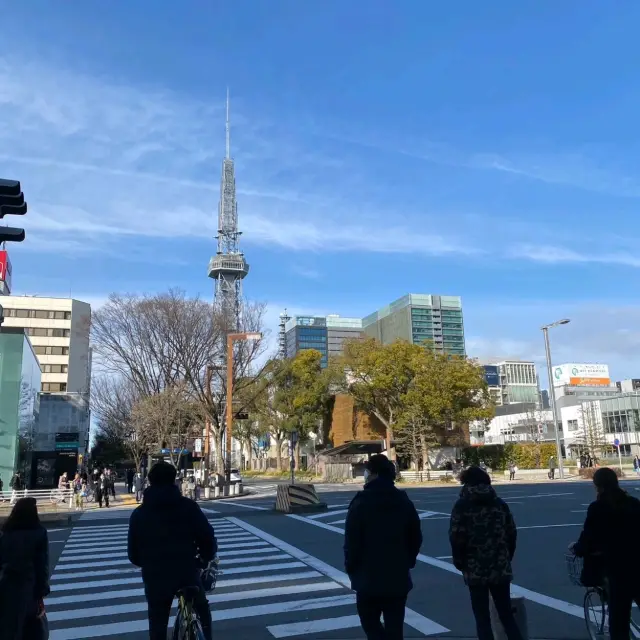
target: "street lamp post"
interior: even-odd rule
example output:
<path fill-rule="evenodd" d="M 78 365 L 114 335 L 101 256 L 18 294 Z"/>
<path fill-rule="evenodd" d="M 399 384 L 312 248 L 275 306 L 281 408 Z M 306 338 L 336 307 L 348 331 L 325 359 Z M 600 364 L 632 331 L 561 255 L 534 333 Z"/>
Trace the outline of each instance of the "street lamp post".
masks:
<path fill-rule="evenodd" d="M 552 364 L 548 331 L 551 328 L 569 323 L 570 319 L 563 319 L 547 325 L 541 328 L 544 337 L 549 390 L 549 400 L 551 404 L 553 414 L 555 435 L 557 456 L 559 476 L 562 480 L 564 477 L 564 470 L 562 450 L 559 432 L 559 423 L 556 399 L 555 397 L 553 381 Z"/>
<path fill-rule="evenodd" d="M 235 341 L 248 341 L 259 340 L 263 337 L 261 333 L 229 333 L 227 336 L 227 375 L 226 436 L 226 463 L 225 468 L 226 482 L 227 486 L 231 486 L 231 466 L 232 444 L 232 435 L 233 413 L 232 405 L 233 395 L 233 346 Z"/>

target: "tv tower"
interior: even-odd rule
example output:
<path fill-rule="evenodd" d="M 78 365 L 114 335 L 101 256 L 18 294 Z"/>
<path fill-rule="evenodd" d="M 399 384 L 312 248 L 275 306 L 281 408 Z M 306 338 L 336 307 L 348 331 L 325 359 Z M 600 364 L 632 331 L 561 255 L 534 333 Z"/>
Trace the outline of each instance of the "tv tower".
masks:
<path fill-rule="evenodd" d="M 220 308 L 224 317 L 227 331 L 237 331 L 240 326 L 240 319 L 242 295 L 242 281 L 249 272 L 249 267 L 239 247 L 239 240 L 241 233 L 238 229 L 238 221 L 234 162 L 230 156 L 229 92 L 227 88 L 226 109 L 226 152 L 223 160 L 218 217 L 217 254 L 209 261 L 208 276 L 215 280 L 215 291 L 214 304 Z"/>

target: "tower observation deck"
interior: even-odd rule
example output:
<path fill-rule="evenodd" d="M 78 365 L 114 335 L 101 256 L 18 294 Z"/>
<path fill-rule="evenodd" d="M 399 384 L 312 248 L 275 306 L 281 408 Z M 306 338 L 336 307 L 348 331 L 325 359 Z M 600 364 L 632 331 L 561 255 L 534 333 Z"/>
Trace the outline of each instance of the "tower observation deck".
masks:
<path fill-rule="evenodd" d="M 242 281 L 249 272 L 249 267 L 239 246 L 241 233 L 238 229 L 238 221 L 234 163 L 230 155 L 229 95 L 227 90 L 226 113 L 226 154 L 223 160 L 218 218 L 217 254 L 209 260 L 208 276 L 215 280 L 215 291 L 214 304 L 220 308 L 226 318 L 228 331 L 238 330 L 240 318 L 242 295 Z"/>

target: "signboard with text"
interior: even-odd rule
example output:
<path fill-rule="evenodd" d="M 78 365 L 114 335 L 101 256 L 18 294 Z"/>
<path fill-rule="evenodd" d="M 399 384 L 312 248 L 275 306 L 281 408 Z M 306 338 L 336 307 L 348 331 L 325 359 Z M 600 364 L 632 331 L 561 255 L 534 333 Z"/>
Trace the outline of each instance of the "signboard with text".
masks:
<path fill-rule="evenodd" d="M 12 268 L 8 253 L 6 250 L 0 250 L 0 285 L 3 295 L 10 295 L 11 291 L 12 277 Z"/>
<path fill-rule="evenodd" d="M 553 367 L 553 374 L 554 386 L 558 387 L 567 385 L 576 386 L 601 386 L 606 387 L 611 386 L 611 382 L 608 365 L 602 364 L 569 363 Z"/>

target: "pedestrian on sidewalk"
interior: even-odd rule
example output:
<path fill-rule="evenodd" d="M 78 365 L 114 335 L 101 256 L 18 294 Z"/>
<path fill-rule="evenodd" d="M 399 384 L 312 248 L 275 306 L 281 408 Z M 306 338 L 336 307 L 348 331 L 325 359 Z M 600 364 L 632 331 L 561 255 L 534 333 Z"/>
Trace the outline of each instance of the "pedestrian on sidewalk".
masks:
<path fill-rule="evenodd" d="M 470 593 L 472 608 L 476 622 L 478 640 L 494 640 L 491 623 L 489 595 L 491 595 L 508 640 L 523 640 L 511 609 L 510 586 L 513 576 L 511 563 L 516 549 L 516 526 L 508 505 L 497 496 L 488 474 L 478 467 L 470 467 L 461 474 L 462 489 L 451 515 L 449 534 L 454 565 L 462 574 Z"/>
<path fill-rule="evenodd" d="M 556 457 L 552 456 L 549 459 L 549 471 L 548 475 L 549 479 L 554 480 L 555 478 L 555 472 L 557 467 L 557 463 L 555 458 Z"/>
<path fill-rule="evenodd" d="M 132 470 L 131 468 L 127 470 L 126 477 L 127 491 L 129 494 L 133 493 L 133 487 L 135 474 L 133 468 Z"/>
<path fill-rule="evenodd" d="M 10 503 L 11 506 L 15 505 L 18 498 L 18 493 L 24 489 L 24 484 L 22 480 L 20 472 L 16 472 L 12 478 L 10 482 L 10 488 L 12 489 L 12 493 Z"/>
<path fill-rule="evenodd" d="M 75 508 L 76 511 L 81 511 L 83 508 L 83 482 L 81 476 L 77 473 L 74 479 L 72 484 L 72 488 L 74 496 Z"/>
<path fill-rule="evenodd" d="M 421 524 L 416 509 L 406 493 L 394 486 L 395 470 L 393 463 L 384 455 L 373 455 L 366 466 L 364 490 L 358 493 L 351 502 L 346 520 L 344 546 L 345 568 L 357 597 L 357 608 L 363 630 L 368 640 L 402 640 L 406 601 L 412 586 L 410 571 L 415 566 L 422 542 Z"/>
<path fill-rule="evenodd" d="M 517 467 L 513 461 L 509 465 L 509 479 L 510 481 L 515 480 L 515 476 L 517 469 Z"/>
<path fill-rule="evenodd" d="M 636 474 L 636 475 L 640 475 L 640 459 L 638 455 L 637 454 L 634 458 L 633 463 L 634 470 Z"/>
<path fill-rule="evenodd" d="M 144 485 L 144 480 L 141 473 L 138 471 L 135 476 L 134 481 L 134 486 L 135 490 L 136 500 L 139 504 L 141 502 L 143 493 Z"/>

